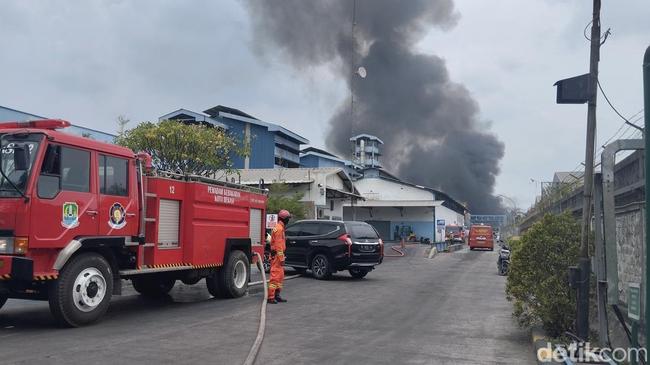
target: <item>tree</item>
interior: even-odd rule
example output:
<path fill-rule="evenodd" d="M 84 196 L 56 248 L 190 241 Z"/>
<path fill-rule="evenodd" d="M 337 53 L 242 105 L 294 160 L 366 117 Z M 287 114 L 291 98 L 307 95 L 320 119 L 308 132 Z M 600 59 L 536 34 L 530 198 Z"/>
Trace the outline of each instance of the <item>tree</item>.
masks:
<path fill-rule="evenodd" d="M 546 214 L 541 221 L 537 222 L 523 235 L 519 241 L 511 245 L 511 262 L 508 275 L 506 289 L 507 299 L 514 302 L 514 314 L 518 319 L 520 324 L 525 326 L 540 325 L 551 335 L 556 337 L 571 329 L 575 319 L 576 302 L 574 291 L 568 286 L 568 267 L 576 263 L 579 251 L 581 230 L 577 221 L 567 212 L 560 215 Z"/>
<path fill-rule="evenodd" d="M 171 120 L 166 120 L 158 123 L 148 122 L 143 122 L 133 129 L 127 130 L 117 138 L 116 143 L 130 148 L 135 151 L 142 151 L 151 155 L 154 166 L 159 169 L 184 174 L 192 174 L 206 176 L 214 176 L 218 170 L 233 171 L 233 166 L 231 158 L 234 155 L 246 156 L 248 152 L 247 147 L 239 145 L 235 139 L 220 129 L 202 125 L 190 125 Z"/>
<path fill-rule="evenodd" d="M 305 205 L 301 200 L 305 194 L 299 193 L 294 193 L 292 194 L 288 192 L 289 188 L 285 183 L 275 183 L 271 185 L 267 202 L 267 213 L 272 214 L 277 214 L 280 210 L 285 209 L 291 213 L 294 220 L 304 219 L 306 212 Z"/>

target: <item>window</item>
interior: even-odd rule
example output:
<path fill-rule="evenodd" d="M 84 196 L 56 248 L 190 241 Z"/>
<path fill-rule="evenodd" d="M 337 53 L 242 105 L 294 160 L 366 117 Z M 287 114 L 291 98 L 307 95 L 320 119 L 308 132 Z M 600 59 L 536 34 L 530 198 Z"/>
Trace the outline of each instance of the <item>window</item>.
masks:
<path fill-rule="evenodd" d="M 101 155 L 99 157 L 99 170 L 100 192 L 101 194 L 121 196 L 128 196 L 128 160 L 125 159 Z"/>
<path fill-rule="evenodd" d="M 349 234 L 354 238 L 361 239 L 373 239 L 378 238 L 378 234 L 372 226 L 368 224 L 346 224 L 347 229 Z"/>
<path fill-rule="evenodd" d="M 334 200 L 332 200 L 334 199 L 330 200 L 330 211 L 334 211 Z"/>
<path fill-rule="evenodd" d="M 42 165 L 38 183 L 38 195 L 42 198 L 53 198 L 62 190 L 66 191 L 85 192 L 90 192 L 90 152 L 56 145 L 49 145 Z"/>
<path fill-rule="evenodd" d="M 300 232 L 300 236 L 315 236 L 319 235 L 319 224 L 317 223 L 306 223 L 302 225 Z"/>
<path fill-rule="evenodd" d="M 333 223 L 322 223 L 320 224 L 319 225 L 319 235 L 327 235 L 335 232 L 339 230 L 340 229 L 340 225 Z"/>
<path fill-rule="evenodd" d="M 285 235 L 288 236 L 292 236 L 294 237 L 299 235 L 301 228 L 302 225 L 300 224 L 294 224 L 289 226 L 288 226 L 285 232 Z"/>

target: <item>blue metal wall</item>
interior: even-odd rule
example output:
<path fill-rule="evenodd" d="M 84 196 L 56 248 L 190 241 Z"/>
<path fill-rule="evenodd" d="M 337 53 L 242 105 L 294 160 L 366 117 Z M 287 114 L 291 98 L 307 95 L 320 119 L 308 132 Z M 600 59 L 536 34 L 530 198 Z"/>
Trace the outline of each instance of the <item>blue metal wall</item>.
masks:
<path fill-rule="evenodd" d="M 317 156 L 311 155 L 307 155 L 300 158 L 301 166 L 306 167 L 312 168 L 323 167 L 333 167 L 346 168 L 345 164 L 341 162 Z"/>
<path fill-rule="evenodd" d="M 72 125 L 73 126 L 60 130 L 63 132 L 86 137 L 99 141 L 110 143 L 114 143 L 115 135 L 78 126 Z M 24 121 L 35 120 L 45 118 L 39 116 L 15 110 L 0 106 L 0 121 Z"/>
<path fill-rule="evenodd" d="M 250 159 L 249 168 L 274 168 L 275 162 L 274 158 L 275 148 L 274 133 L 268 131 L 266 127 L 250 124 L 251 143 L 250 150 Z M 229 134 L 238 141 L 244 141 L 245 135 L 245 122 L 224 117 L 219 120 L 227 125 Z M 241 169 L 245 168 L 245 158 L 232 154 L 231 158 L 234 164 L 234 168 Z"/>
<path fill-rule="evenodd" d="M 228 133 L 237 141 L 243 141 L 244 139 L 245 128 L 243 122 L 226 118 L 221 118 L 221 121 L 228 126 Z M 244 158 L 231 152 L 230 158 L 233 163 L 233 167 L 239 169 L 244 169 Z"/>
<path fill-rule="evenodd" d="M 260 126 L 251 124 L 251 145 L 250 168 L 274 168 L 275 162 L 275 135 L 273 132 L 269 132 L 267 128 Z"/>
<path fill-rule="evenodd" d="M 0 107 L 0 121 L 20 121 L 40 119 L 38 116 L 6 108 Z"/>

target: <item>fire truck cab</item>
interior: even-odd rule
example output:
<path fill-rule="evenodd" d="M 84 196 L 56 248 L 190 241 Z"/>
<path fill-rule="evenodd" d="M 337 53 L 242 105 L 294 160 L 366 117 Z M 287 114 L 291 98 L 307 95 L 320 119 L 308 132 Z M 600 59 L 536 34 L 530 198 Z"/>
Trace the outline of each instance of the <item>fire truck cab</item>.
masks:
<path fill-rule="evenodd" d="M 265 191 L 196 176 L 182 175 L 153 170 L 149 155 L 133 153 L 130 149 L 56 131 L 69 126 L 68 122 L 60 120 L 41 120 L 29 122 L 0 124 L 0 308 L 10 298 L 48 300 L 52 314 L 64 326 L 80 326 L 100 319 L 107 310 L 112 294 L 121 295 L 122 279 L 131 280 L 135 291 L 150 297 L 167 295 L 177 280 L 193 285 L 204 278 L 210 293 L 218 297 L 241 297 L 247 290 L 254 252 L 264 253 L 262 243 L 266 202 Z"/>

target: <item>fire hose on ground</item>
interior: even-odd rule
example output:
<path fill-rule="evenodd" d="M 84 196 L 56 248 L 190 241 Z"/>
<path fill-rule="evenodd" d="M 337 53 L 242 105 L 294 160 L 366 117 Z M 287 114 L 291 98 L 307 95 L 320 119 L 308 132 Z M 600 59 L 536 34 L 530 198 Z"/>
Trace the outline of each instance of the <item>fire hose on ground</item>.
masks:
<path fill-rule="evenodd" d="M 417 244 L 407 244 L 403 242 L 402 241 L 399 248 L 394 245 L 390 247 L 393 251 L 397 252 L 397 254 L 384 254 L 384 257 L 402 257 L 406 256 L 406 251 L 402 251 L 407 247 L 412 246 L 417 246 Z"/>
<path fill-rule="evenodd" d="M 263 265 L 263 260 L 260 254 L 256 252 L 258 270 L 260 270 L 262 277 L 262 281 L 249 283 L 249 286 L 251 286 L 263 284 L 263 299 L 260 314 L 260 320 L 257 335 L 255 340 L 244 362 L 244 365 L 253 365 L 255 362 L 263 341 L 265 332 L 266 315 L 266 311 L 268 296 L 268 289 L 266 275 Z M 299 277 L 301 275 L 292 275 L 284 278 L 287 280 Z"/>
<path fill-rule="evenodd" d="M 255 254 L 257 258 L 257 265 L 262 275 L 262 281 L 253 282 L 249 283 L 249 286 L 259 285 L 262 284 L 264 292 L 262 304 L 260 312 L 260 320 L 257 335 L 255 340 L 243 364 L 246 365 L 253 365 L 255 362 L 265 335 L 266 311 L 268 296 L 268 289 L 266 275 L 263 265 L 263 259 L 260 254 L 256 252 Z M 405 244 L 403 241 L 398 249 L 395 245 L 390 248 L 398 254 L 384 254 L 384 257 L 402 257 L 406 256 L 405 248 L 409 246 L 416 246 L 416 244 Z M 285 276 L 285 280 L 291 279 L 301 276 L 299 275 Z"/>

